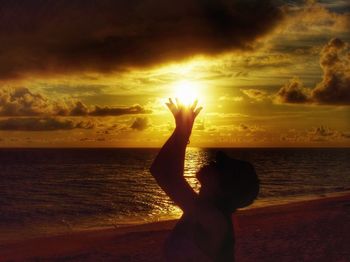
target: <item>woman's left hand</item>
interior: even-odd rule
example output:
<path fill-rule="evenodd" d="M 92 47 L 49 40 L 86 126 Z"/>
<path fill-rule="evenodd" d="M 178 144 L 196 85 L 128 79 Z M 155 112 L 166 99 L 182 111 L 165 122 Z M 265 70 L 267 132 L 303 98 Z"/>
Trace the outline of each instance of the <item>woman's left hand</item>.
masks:
<path fill-rule="evenodd" d="M 188 106 L 181 104 L 177 98 L 176 101 L 176 105 L 171 98 L 169 98 L 169 102 L 167 103 L 166 104 L 169 109 L 172 113 L 175 119 L 176 125 L 176 131 L 177 131 L 186 138 L 188 139 L 191 133 L 195 119 L 202 109 L 202 107 L 197 107 L 198 101 L 199 100 L 195 100 L 193 104 Z"/>

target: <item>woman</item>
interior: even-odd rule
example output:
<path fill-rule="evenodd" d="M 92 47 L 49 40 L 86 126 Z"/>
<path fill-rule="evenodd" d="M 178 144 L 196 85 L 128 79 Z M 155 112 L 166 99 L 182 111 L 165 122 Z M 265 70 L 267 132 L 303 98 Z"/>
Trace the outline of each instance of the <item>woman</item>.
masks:
<path fill-rule="evenodd" d="M 192 130 L 195 119 L 200 112 L 202 108 L 197 108 L 197 100 L 190 106 L 185 106 L 176 101 L 176 105 L 170 98 L 167 106 L 175 118 L 176 128 L 162 148 L 153 163 L 150 170 L 159 185 L 164 191 L 183 211 L 183 215 L 168 238 L 165 245 L 164 253 L 166 261 L 234 261 L 234 237 L 232 221 L 232 214 L 236 209 L 250 205 L 257 196 L 259 189 L 259 181 L 252 165 L 247 162 L 231 159 L 221 151 L 216 154 L 216 161 L 201 167 L 197 173 L 197 177 L 201 185 L 199 195 L 194 191 L 184 178 L 184 166 L 185 152 Z"/>

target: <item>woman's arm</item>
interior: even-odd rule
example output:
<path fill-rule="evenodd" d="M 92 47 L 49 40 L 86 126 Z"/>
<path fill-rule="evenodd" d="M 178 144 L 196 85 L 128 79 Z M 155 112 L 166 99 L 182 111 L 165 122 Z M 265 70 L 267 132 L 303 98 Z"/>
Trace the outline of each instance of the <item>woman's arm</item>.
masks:
<path fill-rule="evenodd" d="M 187 106 L 181 105 L 177 100 L 177 104 L 173 104 L 173 100 L 169 99 L 168 107 L 174 116 L 176 124 L 176 128 L 170 137 L 161 149 L 153 163 L 150 170 L 159 185 L 170 198 L 184 211 L 189 211 L 193 210 L 195 197 L 197 195 L 186 181 L 183 175 L 184 173 L 184 163 L 186 147 L 187 146 L 192 129 L 194 121 L 196 117 L 202 109 L 201 107 L 197 108 L 197 101 L 194 102 L 192 106 Z"/>

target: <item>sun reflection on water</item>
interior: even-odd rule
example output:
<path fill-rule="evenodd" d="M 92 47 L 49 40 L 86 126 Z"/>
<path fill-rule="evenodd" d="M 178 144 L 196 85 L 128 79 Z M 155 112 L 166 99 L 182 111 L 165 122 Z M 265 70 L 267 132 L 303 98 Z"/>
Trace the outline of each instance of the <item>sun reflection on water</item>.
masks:
<path fill-rule="evenodd" d="M 185 167 L 184 176 L 187 181 L 196 192 L 198 193 L 200 188 L 200 184 L 196 177 L 196 172 L 207 162 L 207 155 L 206 155 L 204 150 L 200 148 L 191 147 L 186 150 Z"/>
<path fill-rule="evenodd" d="M 200 168 L 202 166 L 208 162 L 208 156 L 205 150 L 200 148 L 190 147 L 186 149 L 185 163 L 184 176 L 186 180 L 194 190 L 194 191 L 198 193 L 200 188 L 200 184 L 196 177 L 196 173 Z M 178 207 L 174 205 L 171 201 L 165 201 L 168 203 L 164 207 L 162 211 L 163 215 L 167 213 L 163 218 L 179 218 L 182 214 L 182 210 Z"/>

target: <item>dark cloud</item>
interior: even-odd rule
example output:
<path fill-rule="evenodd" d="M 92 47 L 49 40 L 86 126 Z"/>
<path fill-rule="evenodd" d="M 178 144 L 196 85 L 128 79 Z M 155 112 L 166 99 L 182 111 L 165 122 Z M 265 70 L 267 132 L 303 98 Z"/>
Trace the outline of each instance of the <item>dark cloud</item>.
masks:
<path fill-rule="evenodd" d="M 129 114 L 142 114 L 151 113 L 151 111 L 146 109 L 139 105 L 136 105 L 128 107 L 113 107 L 103 106 L 105 107 L 95 106 L 89 107 L 80 101 L 74 100 L 52 100 L 41 94 L 31 92 L 28 88 L 21 87 L 19 88 L 4 88 L 0 89 L 0 116 L 117 116 Z"/>
<path fill-rule="evenodd" d="M 241 123 L 239 125 L 234 127 L 235 130 L 245 133 L 253 133 L 257 132 L 266 131 L 263 128 L 255 125 L 248 125 Z"/>
<path fill-rule="evenodd" d="M 277 95 L 279 99 L 280 102 L 287 103 L 305 103 L 310 102 L 310 98 L 307 89 L 304 88 L 302 82 L 298 79 L 292 79 L 287 83 L 278 91 Z"/>
<path fill-rule="evenodd" d="M 137 117 L 134 121 L 131 126 L 131 128 L 135 130 L 142 131 L 148 128 L 149 126 L 149 122 L 148 118 Z"/>
<path fill-rule="evenodd" d="M 343 132 L 341 135 L 342 137 L 350 139 L 350 132 Z"/>
<path fill-rule="evenodd" d="M 77 116 L 84 116 L 89 114 L 89 109 L 85 104 L 80 101 L 77 101 L 73 107 L 71 108 L 70 112 L 67 112 L 68 115 Z"/>
<path fill-rule="evenodd" d="M 277 94 L 278 100 L 287 103 L 310 103 L 330 105 L 350 105 L 350 54 L 349 45 L 338 38 L 334 38 L 325 45 L 321 52 L 320 64 L 324 74 L 321 82 L 317 84 L 314 89 L 308 89 L 304 88 L 299 80 L 293 79 L 279 90 Z"/>
<path fill-rule="evenodd" d="M 243 131 L 248 131 L 251 129 L 246 125 L 241 123 L 240 125 L 239 123 L 238 130 Z"/>
<path fill-rule="evenodd" d="M 337 133 L 336 132 L 335 130 L 331 130 L 330 128 L 322 126 L 315 128 L 312 132 L 313 135 L 318 136 L 328 137 L 329 136 L 333 136 Z"/>
<path fill-rule="evenodd" d="M 1 49 L 0 62 L 0 78 L 18 77 L 27 73 L 38 73 L 42 74 L 59 73 L 69 73 L 79 71 L 92 71 L 107 72 L 111 70 L 122 70 L 128 67 L 141 66 L 146 66 L 171 60 L 187 58 L 195 54 L 202 54 L 213 55 L 235 49 L 250 49 L 255 41 L 270 31 L 280 22 L 283 17 L 281 10 L 273 0 L 184 0 L 175 1 L 155 0 L 114 1 L 110 0 L 97 1 L 83 0 L 72 1 L 54 0 L 32 0 L 22 1 L 18 0 L 4 1 L 0 0 L 0 45 Z"/>
<path fill-rule="evenodd" d="M 94 116 L 117 116 L 129 114 L 144 114 L 151 113 L 151 111 L 143 108 L 143 107 L 139 105 L 135 105 L 133 106 L 121 108 L 111 107 L 103 107 L 95 106 L 95 108 L 89 112 L 89 115 Z"/>
<path fill-rule="evenodd" d="M 337 131 L 325 126 L 318 126 L 320 127 L 313 128 L 313 129 L 309 131 L 307 136 L 310 141 L 319 142 L 329 141 L 333 141 L 339 139 L 341 136 L 341 134 Z"/>
<path fill-rule="evenodd" d="M 31 92 L 28 88 L 21 87 L 17 88 L 10 88 L 2 87 L 0 90 L 0 116 L 27 116 L 50 115 L 63 115 L 68 114 L 69 109 L 67 105 L 62 102 L 57 102 L 51 101 L 46 97 L 40 94 L 35 94 Z"/>
<path fill-rule="evenodd" d="M 83 129 L 90 129 L 94 128 L 94 123 L 90 121 L 77 121 L 68 119 L 50 118 L 10 118 L 6 119 L 0 119 L 0 130 L 3 131 L 51 131 L 62 130 Z"/>
<path fill-rule="evenodd" d="M 321 57 L 320 62 L 322 69 L 324 73 L 322 82 L 318 84 L 312 92 L 312 96 L 315 102 L 322 104 L 333 104 L 350 105 L 350 50 L 348 44 L 339 39 L 335 38 L 330 41 L 323 49 L 321 53 Z"/>

